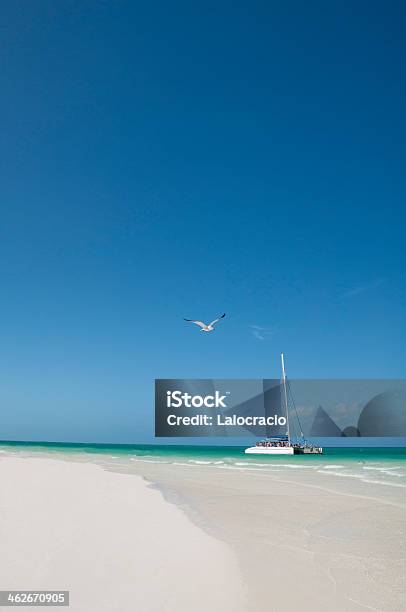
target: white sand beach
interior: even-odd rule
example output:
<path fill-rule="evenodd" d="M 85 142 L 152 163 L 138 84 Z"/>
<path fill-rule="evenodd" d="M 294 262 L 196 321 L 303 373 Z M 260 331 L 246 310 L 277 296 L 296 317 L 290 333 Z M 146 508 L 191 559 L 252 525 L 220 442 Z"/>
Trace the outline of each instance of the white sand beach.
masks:
<path fill-rule="evenodd" d="M 70 609 L 75 612 L 135 612 L 181 612 L 217 610 L 244 610 L 244 588 L 235 555 L 226 544 L 208 535 L 191 523 L 182 510 L 168 503 L 139 476 L 109 472 L 94 464 L 42 458 L 8 457 L 2 455 L 0 459 L 0 590 L 70 590 Z"/>
<path fill-rule="evenodd" d="M 298 470 L 281 469 L 274 474 L 254 469 L 212 469 L 207 465 L 164 463 L 84 454 L 55 454 L 19 452 L 0 456 L 0 550 L 0 589 L 69 589 L 71 593 L 71 610 L 85 612 L 141 610 L 146 612 L 177 611 L 251 612 L 258 609 L 294 611 L 301 610 L 340 612 L 369 610 L 395 612 L 405 609 L 406 593 L 406 499 L 404 486 L 378 486 L 348 478 L 336 478 L 306 469 Z"/>

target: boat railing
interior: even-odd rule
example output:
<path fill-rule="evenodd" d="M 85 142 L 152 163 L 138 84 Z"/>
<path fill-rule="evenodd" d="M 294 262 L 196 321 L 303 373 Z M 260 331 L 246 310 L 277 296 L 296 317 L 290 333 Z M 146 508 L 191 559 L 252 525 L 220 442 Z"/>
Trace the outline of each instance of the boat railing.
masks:
<path fill-rule="evenodd" d="M 279 442 L 269 441 L 260 441 L 256 442 L 256 447 L 288 447 L 293 445 L 288 443 L 290 442 L 285 442 L 283 441 Z"/>

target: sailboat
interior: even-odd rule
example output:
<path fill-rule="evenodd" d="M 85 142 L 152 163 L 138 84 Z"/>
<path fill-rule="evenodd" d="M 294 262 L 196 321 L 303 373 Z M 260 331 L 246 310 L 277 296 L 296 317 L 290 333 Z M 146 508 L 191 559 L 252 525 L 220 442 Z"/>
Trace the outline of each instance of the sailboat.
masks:
<path fill-rule="evenodd" d="M 284 359 L 284 355 L 282 352 L 281 356 L 282 378 L 282 396 L 284 409 L 286 417 L 287 431 L 285 435 L 274 436 L 257 442 L 255 446 L 244 449 L 246 454 L 275 455 L 310 454 L 322 454 L 323 450 L 322 448 L 309 443 L 305 440 L 302 432 L 300 432 L 300 438 L 294 444 L 291 438 L 289 409 L 287 384 Z M 294 406 L 299 423 L 300 423 L 295 406 Z"/>

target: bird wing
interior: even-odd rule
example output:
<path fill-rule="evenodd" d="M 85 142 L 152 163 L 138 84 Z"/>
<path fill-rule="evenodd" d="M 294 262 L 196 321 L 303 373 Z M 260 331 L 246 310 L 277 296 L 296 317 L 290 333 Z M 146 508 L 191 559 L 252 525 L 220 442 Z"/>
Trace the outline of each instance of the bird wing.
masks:
<path fill-rule="evenodd" d="M 225 317 L 225 313 L 223 313 L 223 314 L 214 320 L 209 324 L 209 326 L 213 326 L 214 325 L 221 319 Z"/>
<path fill-rule="evenodd" d="M 200 321 L 187 319 L 186 318 L 183 320 L 190 322 L 191 322 L 197 325 L 202 328 L 206 328 L 207 327 L 206 324 Z"/>

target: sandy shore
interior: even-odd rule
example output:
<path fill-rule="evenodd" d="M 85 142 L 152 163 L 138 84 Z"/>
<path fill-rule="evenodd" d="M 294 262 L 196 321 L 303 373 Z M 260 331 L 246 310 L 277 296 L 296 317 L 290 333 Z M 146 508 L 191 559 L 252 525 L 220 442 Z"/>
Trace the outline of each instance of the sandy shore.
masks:
<path fill-rule="evenodd" d="M 159 485 L 168 499 L 183 506 L 196 524 L 230 545 L 237 553 L 248 590 L 247 611 L 251 612 L 265 606 L 270 610 L 332 612 L 371 610 L 386 612 L 405 610 L 406 592 L 406 488 L 379 487 L 347 478 L 334 478 L 327 475 L 312 474 L 307 470 L 285 470 L 273 475 L 259 471 L 240 471 L 211 469 L 207 467 L 137 463 L 136 470 Z"/>
<path fill-rule="evenodd" d="M 145 612 L 244 611 L 244 588 L 235 555 L 226 544 L 210 536 L 191 522 L 181 510 L 165 501 L 159 491 L 152 489 L 140 476 L 109 472 L 94 464 L 41 458 L 9 457 L 2 455 L 0 459 L 0 589 L 29 590 L 70 590 L 71 610 L 77 612 L 112 612 L 141 611 Z"/>
<path fill-rule="evenodd" d="M 331 470 L 290 469 L 281 467 L 275 472 L 248 469 L 219 469 L 204 465 L 147 461 L 135 458 L 81 453 L 34 454 L 19 452 L 0 456 L 1 495 L 0 500 L 0 589 L 67 589 L 71 591 L 72 610 L 89 612 L 142 610 L 146 612 L 176 611 L 251 612 L 263 609 L 272 611 L 353 612 L 365 610 L 396 612 L 406 608 L 406 489 L 392 467 L 391 487 L 346 477 L 334 477 L 335 465 L 327 465 Z"/>

